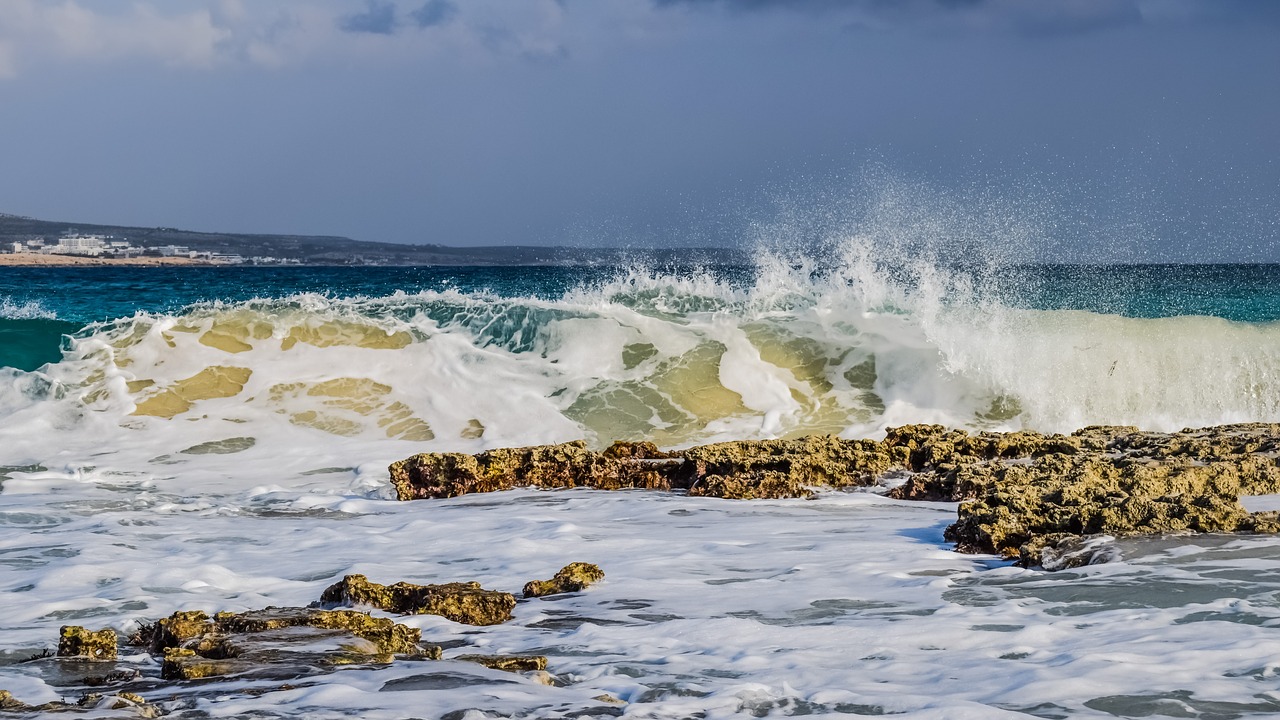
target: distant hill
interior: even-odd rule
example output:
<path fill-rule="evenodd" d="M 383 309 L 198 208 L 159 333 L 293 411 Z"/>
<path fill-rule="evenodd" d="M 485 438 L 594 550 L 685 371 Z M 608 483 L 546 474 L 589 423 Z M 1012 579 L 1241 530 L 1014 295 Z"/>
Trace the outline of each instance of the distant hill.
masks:
<path fill-rule="evenodd" d="M 695 262 L 712 265 L 744 265 L 748 259 L 741 251 L 719 248 L 630 249 L 518 246 L 456 247 L 430 244 L 413 245 L 359 241 L 339 236 L 248 234 L 200 232 L 167 227 L 131 227 L 78 222 L 50 221 L 0 213 L 0 244 L 39 236 L 51 243 L 68 232 L 110 235 L 145 248 L 175 245 L 198 251 L 240 255 L 244 257 L 269 256 L 314 265 L 378 265 L 421 266 L 434 265 L 473 266 L 602 265 L 625 264 L 639 261 L 659 264 Z"/>

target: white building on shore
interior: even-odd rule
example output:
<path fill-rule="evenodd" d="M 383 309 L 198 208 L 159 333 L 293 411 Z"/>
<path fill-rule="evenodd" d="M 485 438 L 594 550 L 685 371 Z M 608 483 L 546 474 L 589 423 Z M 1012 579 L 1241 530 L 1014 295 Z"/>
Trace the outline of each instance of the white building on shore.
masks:
<path fill-rule="evenodd" d="M 70 234 L 60 238 L 57 245 L 44 247 L 43 252 L 50 254 L 63 254 L 93 256 L 101 255 L 106 249 L 108 240 L 106 236 L 98 235 Z"/>

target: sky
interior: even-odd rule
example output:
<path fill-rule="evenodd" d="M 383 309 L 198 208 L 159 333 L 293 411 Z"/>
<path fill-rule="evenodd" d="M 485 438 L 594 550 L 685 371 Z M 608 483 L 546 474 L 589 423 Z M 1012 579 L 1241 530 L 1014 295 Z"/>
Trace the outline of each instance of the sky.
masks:
<path fill-rule="evenodd" d="M 888 218 L 942 232 L 1006 233 L 1050 260 L 1280 261 L 1280 2 L 1264 0 L 324 0 L 0 0 L 0 212 L 60 220 L 220 231 L 345 235 L 360 240 L 457 245 L 737 246 L 792 235 L 893 231 Z"/>

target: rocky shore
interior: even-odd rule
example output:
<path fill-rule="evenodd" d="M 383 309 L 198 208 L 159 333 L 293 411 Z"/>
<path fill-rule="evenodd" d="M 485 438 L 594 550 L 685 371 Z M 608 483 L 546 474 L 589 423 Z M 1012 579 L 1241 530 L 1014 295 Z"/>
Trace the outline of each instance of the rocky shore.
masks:
<path fill-rule="evenodd" d="M 1090 562 L 1087 537 L 1184 533 L 1270 533 L 1280 531 L 1280 516 L 1274 512 L 1248 513 L 1240 503 L 1241 496 L 1280 494 L 1280 424 L 1239 424 L 1169 433 L 1145 432 L 1130 426 L 1092 426 L 1067 435 L 1026 431 L 969 433 L 936 425 L 913 425 L 890 429 L 883 441 L 847 440 L 830 435 L 798 439 L 728 442 L 666 452 L 647 442 L 619 442 L 598 453 L 580 441 L 556 445 L 492 450 L 477 454 L 424 453 L 390 465 L 391 479 L 399 500 L 448 497 L 520 487 L 679 490 L 691 495 L 734 499 L 803 498 L 823 490 L 879 488 L 896 499 L 958 502 L 957 519 L 945 533 L 961 552 L 998 554 L 1027 566 L 1055 568 Z"/>
<path fill-rule="evenodd" d="M 345 667 L 383 665 L 398 662 L 453 661 L 478 664 L 489 669 L 523 674 L 536 682 L 553 685 L 560 681 L 547 672 L 546 656 L 463 653 L 445 657 L 445 647 L 423 641 L 421 629 L 369 613 L 374 610 L 397 615 L 437 615 L 457 623 L 479 627 L 501 624 L 511 619 L 516 603 L 552 595 L 581 592 L 604 578 L 604 572 L 593 564 L 575 562 L 561 569 L 551 580 L 527 582 L 522 599 L 511 593 L 485 589 L 473 581 L 425 585 L 400 582 L 382 586 L 361 575 L 348 575 L 322 592 L 320 599 L 306 607 L 272 607 L 246 612 L 181 611 L 142 626 L 124 639 L 112 628 L 93 630 L 80 626 L 62 626 L 56 652 L 39 653 L 26 662 L 58 664 L 54 673 L 71 678 L 69 687 L 84 691 L 77 701 L 29 705 L 0 689 L 0 711 L 20 714 L 79 713 L 90 710 L 121 711 L 127 717 L 159 717 L 165 709 L 143 698 L 169 692 L 176 683 L 193 683 L 230 678 L 288 684 Z M 156 663 L 123 660 L 120 645 L 144 650 Z M 159 678 L 152 670 L 159 663 Z"/>

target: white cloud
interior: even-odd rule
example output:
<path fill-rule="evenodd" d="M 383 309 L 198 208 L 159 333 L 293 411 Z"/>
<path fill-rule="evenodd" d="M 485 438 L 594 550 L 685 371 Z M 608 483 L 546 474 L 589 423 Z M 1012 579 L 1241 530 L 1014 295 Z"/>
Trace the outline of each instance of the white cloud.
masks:
<path fill-rule="evenodd" d="M 235 0 L 0 0 L 0 78 L 36 73 L 49 66 L 123 62 L 139 62 L 198 69 L 238 64 L 279 67 L 331 60 L 361 63 L 486 63 L 497 60 L 552 59 L 611 48 L 620 42 L 643 42 L 686 20 L 673 12 L 656 12 L 649 0 L 598 0 L 566 6 L 558 0 L 470 0 L 452 3 L 449 21 L 425 26 L 411 21 L 399 22 L 389 34 L 343 32 L 341 20 L 364 7 L 360 0 L 275 0 L 266 3 Z M 397 18 L 410 18 L 413 9 L 422 7 L 422 0 L 386 0 L 394 3 Z"/>
<path fill-rule="evenodd" d="M 11 74 L 48 61 L 108 61 L 131 58 L 182 66 L 207 67 L 218 61 L 232 36 L 230 29 L 219 25 L 208 8 L 162 12 L 153 5 L 138 2 L 122 10 L 112 12 L 71 0 L 52 2 L 36 0 L 0 0 L 0 45 L 8 49 L 8 69 Z"/>

